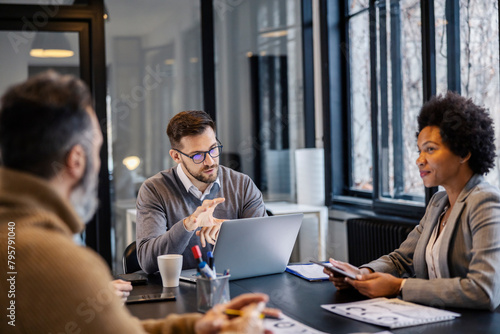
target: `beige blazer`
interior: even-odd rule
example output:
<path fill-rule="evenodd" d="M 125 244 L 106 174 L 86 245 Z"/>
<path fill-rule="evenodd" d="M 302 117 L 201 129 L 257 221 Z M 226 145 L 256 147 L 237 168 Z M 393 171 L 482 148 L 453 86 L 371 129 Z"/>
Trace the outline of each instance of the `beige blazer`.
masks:
<path fill-rule="evenodd" d="M 386 272 L 398 277 L 408 277 L 402 292 L 403 299 L 436 307 L 457 307 L 494 310 L 500 303 L 500 194 L 499 189 L 490 185 L 479 175 L 474 175 L 461 192 L 451 212 L 446 226 L 441 233 L 443 238 L 439 252 L 440 261 L 439 265 L 443 278 L 429 280 L 425 252 L 431 235 L 448 200 L 446 192 L 438 192 L 432 198 L 422 219 L 404 242 L 393 252 L 365 265 L 377 272 Z"/>

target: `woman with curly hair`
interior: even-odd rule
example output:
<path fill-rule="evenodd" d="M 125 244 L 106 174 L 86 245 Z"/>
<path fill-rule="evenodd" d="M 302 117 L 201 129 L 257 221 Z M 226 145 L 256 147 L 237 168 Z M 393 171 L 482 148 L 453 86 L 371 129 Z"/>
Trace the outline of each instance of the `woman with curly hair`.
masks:
<path fill-rule="evenodd" d="M 437 193 L 431 199 L 424 216 L 400 247 L 391 253 L 358 268 L 343 262 L 330 259 L 331 264 L 356 275 L 358 280 L 342 277 L 325 270 L 338 290 L 352 286 L 367 297 L 398 296 L 405 300 L 440 307 L 457 307 L 494 310 L 500 303 L 500 191 L 486 182 L 483 177 L 494 165 L 495 155 L 494 132 L 492 120 L 485 109 L 474 104 L 471 100 L 449 91 L 446 95 L 435 97 L 423 106 L 418 117 L 417 143 L 419 154 L 416 162 L 425 187 L 443 186 L 444 190 Z"/>

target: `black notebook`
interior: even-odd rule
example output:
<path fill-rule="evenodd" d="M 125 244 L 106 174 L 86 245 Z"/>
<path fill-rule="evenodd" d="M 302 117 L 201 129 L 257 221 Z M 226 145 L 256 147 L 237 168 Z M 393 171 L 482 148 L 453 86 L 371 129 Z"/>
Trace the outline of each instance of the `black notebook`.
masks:
<path fill-rule="evenodd" d="M 127 298 L 126 302 L 127 304 L 136 303 L 149 302 L 162 301 L 175 300 L 176 298 L 174 293 L 172 292 L 168 292 L 164 293 L 150 294 L 136 295 L 132 295 Z"/>

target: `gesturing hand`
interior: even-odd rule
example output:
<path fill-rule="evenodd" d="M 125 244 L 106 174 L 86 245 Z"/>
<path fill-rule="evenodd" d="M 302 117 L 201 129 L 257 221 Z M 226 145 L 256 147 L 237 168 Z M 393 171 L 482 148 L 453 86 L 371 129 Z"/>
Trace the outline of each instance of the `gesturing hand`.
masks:
<path fill-rule="evenodd" d="M 213 217 L 213 213 L 217 205 L 225 201 L 225 198 L 218 198 L 211 200 L 204 200 L 201 206 L 198 207 L 193 214 L 183 220 L 185 228 L 189 231 L 193 231 L 201 226 L 201 230 L 196 232 L 200 239 L 202 247 L 205 247 L 207 242 L 214 245 L 220 228 L 220 226 L 225 220 Z"/>

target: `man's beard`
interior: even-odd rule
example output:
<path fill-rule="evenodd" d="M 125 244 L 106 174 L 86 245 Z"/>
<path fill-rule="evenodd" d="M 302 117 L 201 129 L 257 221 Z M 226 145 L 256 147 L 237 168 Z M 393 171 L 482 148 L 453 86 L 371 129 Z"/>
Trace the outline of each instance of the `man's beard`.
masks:
<path fill-rule="evenodd" d="M 98 176 L 96 172 L 92 171 L 92 163 L 91 159 L 87 159 L 86 169 L 83 177 L 79 184 L 72 192 L 70 196 L 70 201 L 80 218 L 86 223 L 90 221 L 94 215 L 98 207 L 99 202 L 98 199 Z"/>
<path fill-rule="evenodd" d="M 214 164 L 205 168 L 201 171 L 197 173 L 196 173 L 192 171 L 184 164 L 184 166 L 190 175 L 194 177 L 197 180 L 204 183 L 209 184 L 213 183 L 217 179 L 219 171 L 219 166 L 218 164 Z M 215 169 L 215 173 L 211 176 L 204 175 L 203 172 L 204 170 Z"/>

